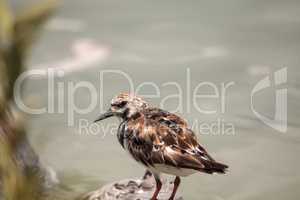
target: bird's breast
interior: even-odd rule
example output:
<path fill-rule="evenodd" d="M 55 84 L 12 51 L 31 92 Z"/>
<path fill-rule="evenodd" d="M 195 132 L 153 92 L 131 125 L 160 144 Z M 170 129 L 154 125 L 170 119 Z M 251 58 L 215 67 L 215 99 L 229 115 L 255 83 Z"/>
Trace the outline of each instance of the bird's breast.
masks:
<path fill-rule="evenodd" d="M 128 142 L 131 136 L 131 135 L 128 122 L 126 121 L 124 121 L 120 124 L 117 135 L 119 143 L 120 143 L 122 147 L 126 150 L 128 150 L 128 143 L 130 142 Z"/>

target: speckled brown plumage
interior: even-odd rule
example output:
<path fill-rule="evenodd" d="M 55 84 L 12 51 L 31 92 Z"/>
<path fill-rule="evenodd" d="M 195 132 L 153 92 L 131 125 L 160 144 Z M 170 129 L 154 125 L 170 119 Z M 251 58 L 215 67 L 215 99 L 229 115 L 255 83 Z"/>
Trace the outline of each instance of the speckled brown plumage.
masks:
<path fill-rule="evenodd" d="M 196 135 L 188 126 L 185 120 L 177 115 L 158 108 L 153 107 L 140 98 L 129 94 L 124 93 L 119 95 L 112 100 L 110 110 L 101 116 L 97 121 L 113 116 L 119 116 L 122 120 L 118 130 L 118 139 L 123 148 L 128 151 L 131 156 L 138 162 L 144 165 L 147 169 L 153 173 L 156 179 L 158 189 L 152 199 L 157 199 L 161 184 L 159 177 L 159 173 L 164 173 L 176 175 L 174 191 L 170 199 L 174 199 L 175 194 L 180 181 L 180 176 L 186 176 L 194 173 L 198 171 L 211 174 L 214 173 L 224 173 L 229 166 L 215 161 L 197 141 Z"/>

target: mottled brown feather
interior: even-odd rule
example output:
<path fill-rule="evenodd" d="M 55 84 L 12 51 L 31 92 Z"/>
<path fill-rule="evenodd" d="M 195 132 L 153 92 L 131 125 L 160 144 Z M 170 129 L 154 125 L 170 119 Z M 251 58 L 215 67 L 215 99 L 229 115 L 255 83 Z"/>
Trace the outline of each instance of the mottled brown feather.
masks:
<path fill-rule="evenodd" d="M 193 169 L 204 172 L 209 173 L 217 172 L 224 173 L 227 166 L 216 162 L 198 142 L 196 137 L 192 130 L 189 129 L 187 123 L 180 117 L 172 113 L 156 108 L 148 108 L 141 111 L 139 117 L 128 119 L 124 129 L 123 129 L 127 146 L 125 146 L 135 160 L 142 163 L 147 166 L 153 166 L 156 164 L 163 164 L 178 168 L 184 168 Z"/>

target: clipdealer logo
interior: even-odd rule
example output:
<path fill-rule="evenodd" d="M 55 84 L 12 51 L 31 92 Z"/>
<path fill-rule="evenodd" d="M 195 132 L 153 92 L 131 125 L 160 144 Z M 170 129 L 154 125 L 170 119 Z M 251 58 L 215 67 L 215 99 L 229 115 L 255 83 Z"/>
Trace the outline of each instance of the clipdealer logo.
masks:
<path fill-rule="evenodd" d="M 100 111 L 104 110 L 104 89 L 105 87 L 104 74 L 109 77 L 113 74 L 123 77 L 127 83 L 131 91 L 140 96 L 141 91 L 147 86 L 152 87 L 154 93 L 150 95 L 142 95 L 146 98 L 156 98 L 161 99 L 159 107 L 164 108 L 167 101 L 171 99 L 177 100 L 176 109 L 171 112 L 184 113 L 182 112 L 190 113 L 192 109 L 202 114 L 211 115 L 225 114 L 226 110 L 228 90 L 235 85 L 234 81 L 218 84 L 211 82 L 199 82 L 197 86 L 191 87 L 191 78 L 190 69 L 187 67 L 186 76 L 186 86 L 175 82 L 166 82 L 159 86 L 154 82 L 143 82 L 137 85 L 130 75 L 120 70 L 104 70 L 100 71 L 99 82 L 99 88 L 94 83 L 87 81 L 63 81 L 65 71 L 55 68 L 47 68 L 47 70 L 40 69 L 27 71 L 20 75 L 16 81 L 14 95 L 16 105 L 23 111 L 30 114 L 56 113 L 60 114 L 67 113 L 68 126 L 75 126 L 75 114 L 87 114 L 92 112 L 100 104 Z M 273 75 L 269 75 L 260 80 L 253 88 L 251 92 L 251 103 L 250 107 L 255 116 L 264 123 L 270 127 L 280 132 L 287 133 L 287 68 L 283 68 L 275 71 Z M 46 78 L 47 82 L 47 106 L 36 108 L 29 107 L 23 100 L 21 89 L 24 82 L 28 79 L 32 79 L 33 77 L 40 78 Z M 269 118 L 261 111 L 255 107 L 255 98 L 258 93 L 262 93 L 270 90 L 275 87 L 275 112 L 274 117 Z M 85 94 L 87 99 L 88 105 L 83 108 L 78 105 L 74 95 L 80 90 L 85 90 Z M 221 118 L 216 125 L 221 124 L 221 133 L 229 131 L 235 132 L 233 124 L 225 121 Z M 165 96 L 162 93 L 165 87 L 170 87 L 174 86 L 178 91 Z M 211 131 L 215 129 L 216 124 L 207 125 L 206 123 L 198 126 L 202 129 Z M 206 99 L 212 99 L 210 104 L 202 103 L 209 101 Z M 186 98 L 186 104 L 184 104 L 184 98 Z M 210 93 L 205 92 L 209 89 Z"/>
<path fill-rule="evenodd" d="M 272 83 L 270 75 L 267 76 L 260 80 L 254 87 L 251 92 L 251 109 L 255 116 L 259 119 L 265 124 L 274 129 L 280 132 L 285 133 L 287 132 L 287 89 L 286 87 L 282 88 L 282 85 L 285 85 L 287 82 L 287 69 L 286 67 L 281 69 L 274 72 L 273 77 L 273 81 Z M 269 118 L 257 111 L 255 108 L 254 98 L 256 93 L 261 92 L 264 90 L 271 89 L 269 88 L 273 85 L 274 85 L 275 91 L 275 111 L 274 118 Z"/>

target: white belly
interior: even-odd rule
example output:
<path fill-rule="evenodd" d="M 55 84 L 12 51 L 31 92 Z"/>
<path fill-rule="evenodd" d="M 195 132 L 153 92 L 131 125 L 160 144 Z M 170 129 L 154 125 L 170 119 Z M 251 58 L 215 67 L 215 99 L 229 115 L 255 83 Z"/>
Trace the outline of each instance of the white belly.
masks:
<path fill-rule="evenodd" d="M 184 177 L 197 173 L 198 171 L 191 169 L 181 168 L 177 168 L 172 166 L 160 164 L 155 164 L 154 167 L 148 168 L 155 173 L 160 174 L 158 173 L 163 173 L 171 175 Z"/>

